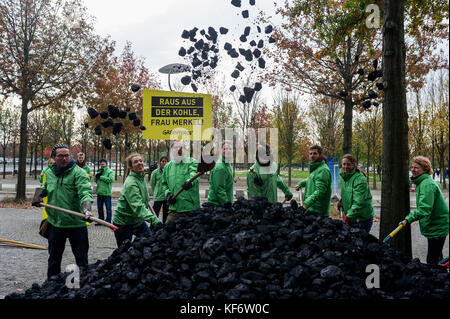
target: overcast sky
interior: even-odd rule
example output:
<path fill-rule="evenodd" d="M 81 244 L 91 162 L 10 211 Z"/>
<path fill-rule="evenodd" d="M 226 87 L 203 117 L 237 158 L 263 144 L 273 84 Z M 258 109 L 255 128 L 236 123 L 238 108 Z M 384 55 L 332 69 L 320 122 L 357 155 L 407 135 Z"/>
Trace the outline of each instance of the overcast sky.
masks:
<path fill-rule="evenodd" d="M 195 27 L 206 30 L 210 25 L 219 31 L 219 27 L 225 27 L 230 30 L 228 36 L 234 35 L 239 37 L 247 25 L 253 26 L 253 20 L 261 10 L 275 17 L 273 0 L 256 0 L 256 6 L 249 6 L 249 0 L 242 0 L 242 8 L 237 8 L 231 5 L 231 0 L 132 0 L 128 1 L 118 0 L 83 0 L 90 14 L 96 17 L 96 33 L 104 36 L 109 35 L 116 43 L 116 54 L 120 55 L 127 40 L 132 42 L 132 49 L 137 56 L 143 56 L 146 60 L 146 66 L 153 72 L 159 74 L 164 90 L 168 90 L 167 75 L 158 73 L 159 68 L 171 63 L 187 63 L 184 59 L 178 55 L 179 48 L 185 44 L 181 36 L 183 29 L 189 30 Z M 230 74 L 234 69 L 234 65 L 227 65 L 225 59 L 221 66 L 223 71 Z M 241 11 L 248 8 L 250 17 L 244 20 Z M 267 95 L 268 88 L 264 88 L 263 95 Z M 189 85 L 184 91 L 191 91 Z M 221 41 L 222 48 L 225 41 Z M 224 37 L 219 35 L 219 40 Z M 275 21 L 280 18 L 274 17 Z M 227 41 L 231 41 L 228 37 Z"/>

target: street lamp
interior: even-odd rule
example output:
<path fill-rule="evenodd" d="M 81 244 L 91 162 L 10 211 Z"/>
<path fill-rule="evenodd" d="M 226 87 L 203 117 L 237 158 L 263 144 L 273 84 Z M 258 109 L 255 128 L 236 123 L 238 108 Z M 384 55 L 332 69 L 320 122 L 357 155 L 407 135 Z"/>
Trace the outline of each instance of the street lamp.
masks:
<path fill-rule="evenodd" d="M 173 74 L 181 73 L 190 71 L 190 67 L 188 65 L 179 63 L 172 63 L 174 64 L 169 64 L 159 69 L 159 72 L 164 74 L 168 74 L 168 82 L 170 90 L 173 91 L 171 87 L 170 80 L 170 75 Z"/>

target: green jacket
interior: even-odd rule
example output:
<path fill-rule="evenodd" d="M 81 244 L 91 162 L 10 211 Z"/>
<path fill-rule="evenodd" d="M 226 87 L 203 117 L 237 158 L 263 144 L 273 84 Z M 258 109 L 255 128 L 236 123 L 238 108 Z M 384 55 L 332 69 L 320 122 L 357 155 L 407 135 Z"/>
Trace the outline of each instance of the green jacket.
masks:
<path fill-rule="evenodd" d="M 374 213 L 372 202 L 372 197 L 367 180 L 363 174 L 356 171 L 354 168 L 349 174 L 343 171 L 340 174 L 341 195 L 343 208 L 344 208 L 345 215 L 355 222 L 364 221 L 373 217 Z"/>
<path fill-rule="evenodd" d="M 112 185 L 114 181 L 114 173 L 110 168 L 106 166 L 105 168 L 100 168 L 100 169 L 98 173 L 101 173 L 99 180 L 96 176 L 94 180 L 97 184 L 97 189 L 96 191 L 97 195 L 106 196 L 112 196 Z"/>
<path fill-rule="evenodd" d="M 308 210 L 316 212 L 326 216 L 330 216 L 330 202 L 332 190 L 331 187 L 331 173 L 325 161 L 309 163 L 310 176 L 306 179 L 298 183 L 298 187 L 305 187 L 305 191 L 303 204 Z"/>
<path fill-rule="evenodd" d="M 208 201 L 216 206 L 222 206 L 226 202 L 233 202 L 233 191 L 234 185 L 232 168 L 230 163 L 226 163 L 223 157 L 220 157 L 216 163 L 212 171 L 210 176 L 209 185 Z"/>
<path fill-rule="evenodd" d="M 250 169 L 247 173 L 247 187 L 248 199 L 253 198 L 259 196 L 266 197 L 269 202 L 273 203 L 277 202 L 278 198 L 277 193 L 277 188 L 281 189 L 285 195 L 293 195 L 289 189 L 278 174 L 277 169 L 278 167 L 276 163 L 272 162 L 270 169 L 271 174 L 262 174 L 260 164 L 256 162 Z M 259 186 L 254 183 L 254 180 L 258 175 L 264 182 L 262 186 Z M 254 173 L 250 171 L 253 169 Z"/>
<path fill-rule="evenodd" d="M 83 161 L 84 165 L 82 168 L 79 164 L 78 161 L 76 162 L 78 166 L 84 170 L 88 175 L 89 179 L 91 179 L 91 173 L 90 169 L 86 163 L 84 162 Z"/>
<path fill-rule="evenodd" d="M 180 190 L 182 185 L 192 177 L 197 174 L 198 164 L 193 158 L 188 157 L 179 163 L 172 161 L 166 164 L 163 171 L 162 187 L 166 199 L 169 193 L 175 195 Z M 183 190 L 177 198 L 175 204 L 169 205 L 169 210 L 174 211 L 179 213 L 191 211 L 200 208 L 199 187 L 199 180 L 198 178 L 192 182 L 193 186 L 190 190 Z"/>
<path fill-rule="evenodd" d="M 146 221 L 154 225 L 160 223 L 160 221 L 148 208 L 150 198 L 145 180 L 145 174 L 138 174 L 132 171 L 131 170 L 123 185 L 118 202 L 113 215 L 113 223 L 120 226 L 129 225 L 137 226 Z"/>
<path fill-rule="evenodd" d="M 150 180 L 150 186 L 153 191 L 153 200 L 156 201 L 165 201 L 166 199 L 162 187 L 162 179 L 163 169 L 159 168 L 157 168 L 152 172 Z"/>
<path fill-rule="evenodd" d="M 416 210 L 410 213 L 405 219 L 410 223 L 419 220 L 420 230 L 423 236 L 430 238 L 446 237 L 449 232 L 449 208 L 443 196 L 438 183 L 433 180 L 429 174 L 424 173 L 411 181 L 416 185 Z"/>
<path fill-rule="evenodd" d="M 55 173 L 56 164 L 52 164 L 49 169 L 45 171 L 45 181 L 42 189 L 46 190 L 48 199 L 46 203 L 59 207 L 82 213 L 81 203 L 85 201 L 93 202 L 92 191 L 91 185 L 88 177 L 85 171 L 76 165 L 74 161 L 68 164 L 71 165 L 61 176 L 57 177 Z M 86 222 L 79 217 L 62 212 L 54 210 L 50 208 L 45 208 L 48 215 L 48 222 L 55 227 L 64 228 L 74 228 L 86 226 Z"/>

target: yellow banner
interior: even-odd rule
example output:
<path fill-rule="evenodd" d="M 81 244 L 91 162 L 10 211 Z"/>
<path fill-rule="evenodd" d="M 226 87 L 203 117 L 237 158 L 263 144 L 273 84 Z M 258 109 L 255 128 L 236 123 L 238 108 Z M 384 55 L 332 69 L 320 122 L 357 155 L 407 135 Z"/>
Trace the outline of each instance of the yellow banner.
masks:
<path fill-rule="evenodd" d="M 143 132 L 143 139 L 171 139 L 171 133 L 174 140 L 180 135 L 183 139 L 211 141 L 212 115 L 212 96 L 207 94 L 187 93 L 144 89 L 143 100 L 143 125 L 147 128 Z"/>

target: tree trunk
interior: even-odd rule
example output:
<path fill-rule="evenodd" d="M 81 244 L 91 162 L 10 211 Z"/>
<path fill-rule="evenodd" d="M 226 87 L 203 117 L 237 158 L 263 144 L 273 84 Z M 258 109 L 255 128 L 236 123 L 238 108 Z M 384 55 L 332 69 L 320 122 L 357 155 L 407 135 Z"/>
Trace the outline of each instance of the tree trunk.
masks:
<path fill-rule="evenodd" d="M 22 98 L 22 107 L 20 129 L 19 159 L 18 176 L 17 182 L 16 201 L 22 201 L 26 199 L 26 161 L 28 138 L 27 124 L 28 120 L 28 111 L 27 107 L 29 99 Z"/>
<path fill-rule="evenodd" d="M 34 178 L 36 181 L 37 177 L 37 161 L 38 155 L 37 157 L 38 149 L 38 144 L 36 144 L 34 150 Z"/>
<path fill-rule="evenodd" d="M 386 0 L 384 8 L 383 25 L 383 79 L 387 85 L 384 92 L 383 109 L 383 141 L 381 211 L 379 239 L 383 239 L 403 220 L 410 211 L 409 182 L 408 168 L 409 164 L 408 151 L 408 120 L 405 83 L 405 52 L 406 54 L 404 35 L 404 0 Z M 407 227 L 390 240 L 390 246 L 402 252 L 412 258 L 411 239 L 411 228 Z"/>
<path fill-rule="evenodd" d="M 13 175 L 14 177 L 14 172 L 16 169 L 16 161 L 15 163 L 16 155 L 16 144 L 15 139 L 14 137 L 13 146 Z"/>
<path fill-rule="evenodd" d="M 32 171 L 33 159 L 33 145 L 30 145 L 30 159 L 29 172 L 30 176 L 32 175 Z"/>
<path fill-rule="evenodd" d="M 43 164 L 44 160 L 44 156 L 43 158 L 44 154 L 44 145 L 45 144 L 41 143 L 41 160 L 42 158 L 41 163 L 41 171 L 42 173 L 44 162 Z"/>
<path fill-rule="evenodd" d="M 3 179 L 7 178 L 6 177 L 6 147 L 3 147 L 2 145 L 3 153 Z"/>
<path fill-rule="evenodd" d="M 343 118 L 344 118 L 343 140 L 343 154 L 351 154 L 352 152 L 352 131 L 353 103 L 351 99 L 346 99 L 345 102 L 344 114 Z"/>
<path fill-rule="evenodd" d="M 373 166 L 372 164 L 373 168 L 373 189 L 375 190 L 377 189 L 376 178 L 377 173 L 376 175 L 377 170 L 376 169 L 375 157 L 374 155 Z"/>
<path fill-rule="evenodd" d="M 118 150 L 116 146 L 115 162 L 116 166 L 115 164 L 115 181 L 117 181 L 118 173 Z"/>
<path fill-rule="evenodd" d="M 289 156 L 288 161 L 288 186 L 291 187 L 291 172 L 292 160 L 292 156 Z"/>

